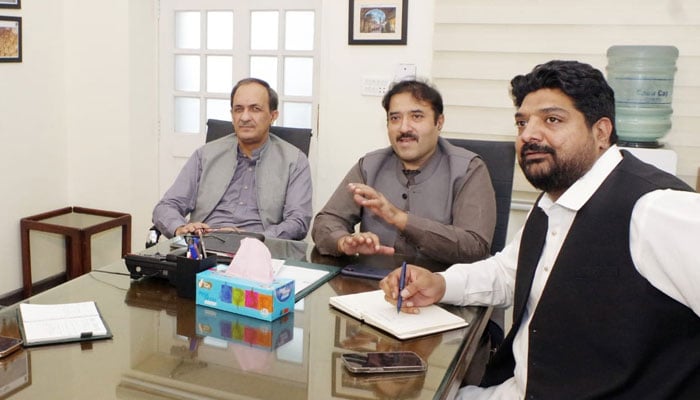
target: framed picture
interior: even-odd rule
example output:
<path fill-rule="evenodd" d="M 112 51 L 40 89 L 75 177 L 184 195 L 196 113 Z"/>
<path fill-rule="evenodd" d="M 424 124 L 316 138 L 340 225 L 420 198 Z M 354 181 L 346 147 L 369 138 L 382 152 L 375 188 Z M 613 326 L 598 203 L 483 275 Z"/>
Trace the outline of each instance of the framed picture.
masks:
<path fill-rule="evenodd" d="M 0 8 L 12 8 L 17 9 L 21 8 L 21 0 L 0 0 Z"/>
<path fill-rule="evenodd" d="M 353 45 L 405 45 L 407 41 L 407 24 L 408 0 L 349 0 L 349 33 L 348 44 Z"/>
<path fill-rule="evenodd" d="M 21 38 L 22 34 L 21 25 L 21 17 L 14 17 L 0 16 L 0 62 L 21 62 L 22 58 L 22 53 Z"/>

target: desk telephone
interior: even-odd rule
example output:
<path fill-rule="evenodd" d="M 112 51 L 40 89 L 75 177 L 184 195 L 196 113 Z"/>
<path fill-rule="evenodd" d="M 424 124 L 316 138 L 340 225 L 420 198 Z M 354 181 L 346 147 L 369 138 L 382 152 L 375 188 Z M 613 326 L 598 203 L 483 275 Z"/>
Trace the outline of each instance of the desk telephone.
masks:
<path fill-rule="evenodd" d="M 173 250 L 166 254 L 157 253 L 151 254 L 128 254 L 124 257 L 125 263 L 132 279 L 139 279 L 143 277 L 156 277 L 168 279 L 171 284 L 177 285 L 177 265 L 178 257 L 185 257 L 187 250 L 183 240 L 177 241 L 171 243 Z M 265 236 L 259 233 L 245 232 L 215 232 L 217 233 L 208 234 L 203 237 L 208 255 L 216 254 L 218 264 L 221 263 L 229 264 L 233 256 L 238 249 L 242 239 L 250 237 L 261 241 L 265 241 Z"/>
<path fill-rule="evenodd" d="M 127 254 L 124 258 L 127 269 L 129 270 L 131 279 L 139 279 L 143 277 L 149 277 L 153 276 L 168 279 L 171 284 L 175 284 L 177 277 L 176 271 L 177 267 L 177 256 L 185 257 L 186 252 L 186 248 L 179 248 L 165 255 L 159 253 L 153 254 Z"/>

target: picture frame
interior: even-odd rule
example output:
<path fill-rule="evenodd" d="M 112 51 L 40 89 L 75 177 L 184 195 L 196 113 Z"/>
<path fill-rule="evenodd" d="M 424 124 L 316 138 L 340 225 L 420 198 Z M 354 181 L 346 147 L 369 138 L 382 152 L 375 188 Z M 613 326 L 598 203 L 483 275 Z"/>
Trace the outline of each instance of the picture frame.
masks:
<path fill-rule="evenodd" d="M 20 9 L 21 7 L 21 0 L 0 0 L 0 8 L 5 8 Z"/>
<path fill-rule="evenodd" d="M 408 0 L 349 0 L 348 45 L 407 45 Z"/>
<path fill-rule="evenodd" d="M 22 62 L 22 22 L 21 17 L 16 17 L 0 16 L 0 62 Z"/>

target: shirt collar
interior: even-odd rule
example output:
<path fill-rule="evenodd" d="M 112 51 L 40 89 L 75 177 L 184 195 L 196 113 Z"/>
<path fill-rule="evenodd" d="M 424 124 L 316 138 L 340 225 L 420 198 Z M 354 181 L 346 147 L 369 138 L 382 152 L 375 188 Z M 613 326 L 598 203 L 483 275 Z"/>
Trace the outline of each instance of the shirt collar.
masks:
<path fill-rule="evenodd" d="M 435 151 L 426 162 L 416 171 L 420 171 L 415 176 L 415 180 L 414 184 L 419 184 L 429 179 L 435 172 L 438 168 L 443 158 L 443 148 L 437 143 Z M 394 151 L 393 155 L 398 165 L 397 172 L 398 179 L 403 185 L 407 185 L 408 179 L 404 172 L 403 162 Z"/>
<path fill-rule="evenodd" d="M 612 145 L 598 158 L 590 170 L 570 187 L 558 198 L 556 202 L 553 202 L 549 195 L 545 193 L 538 204 L 539 207 L 546 210 L 555 204 L 577 212 L 590 198 L 598 189 L 603 182 L 622 159 L 622 156 L 617 145 Z"/>
<path fill-rule="evenodd" d="M 247 160 L 256 161 L 260 158 L 260 156 L 263 151 L 268 145 L 269 141 L 270 141 L 268 136 L 268 140 L 266 140 L 263 144 L 263 145 L 252 151 L 251 156 L 249 159 L 243 152 L 240 147 L 241 146 L 237 146 L 237 156 L 240 160 L 242 158 Z"/>

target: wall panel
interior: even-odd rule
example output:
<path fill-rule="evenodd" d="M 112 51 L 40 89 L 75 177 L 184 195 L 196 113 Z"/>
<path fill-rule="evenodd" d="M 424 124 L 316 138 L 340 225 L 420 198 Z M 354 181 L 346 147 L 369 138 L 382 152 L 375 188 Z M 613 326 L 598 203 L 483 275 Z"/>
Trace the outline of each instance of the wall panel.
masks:
<path fill-rule="evenodd" d="M 542 25 L 564 24 L 569 25 L 577 25 L 592 21 L 599 25 L 696 25 L 700 24 L 700 3 L 695 0 L 673 0 L 669 1 L 641 0 L 617 0 L 613 2 L 606 0 L 590 0 L 575 3 L 558 0 L 533 0 L 525 2 L 515 2 L 511 0 L 491 0 L 487 2 L 471 0 L 438 0 L 435 12 L 435 22 L 442 23 L 475 24 L 484 23 L 517 25 L 531 23 Z"/>

